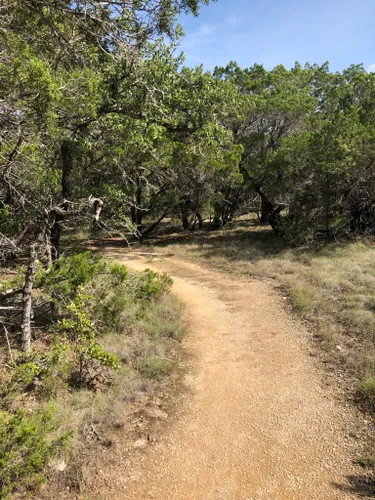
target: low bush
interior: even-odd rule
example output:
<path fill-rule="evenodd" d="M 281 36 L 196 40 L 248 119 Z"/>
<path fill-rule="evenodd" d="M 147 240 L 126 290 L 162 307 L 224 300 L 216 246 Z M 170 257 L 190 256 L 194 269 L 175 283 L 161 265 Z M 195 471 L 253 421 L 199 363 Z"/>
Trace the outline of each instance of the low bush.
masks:
<path fill-rule="evenodd" d="M 14 414 L 6 412 L 0 412 L 0 474 L 1 498 L 10 498 L 11 493 L 16 489 L 21 490 L 34 490 L 46 480 L 43 470 L 46 464 L 62 450 L 67 445 L 69 438 L 69 433 L 64 433 L 54 437 L 52 433 L 55 429 L 53 422 L 53 411 L 49 410 L 42 410 L 30 415 L 23 411 L 19 411 Z"/>
<path fill-rule="evenodd" d="M 41 270 L 37 276 L 35 286 L 43 289 L 44 292 L 50 294 L 52 298 L 66 301 L 70 298 L 74 297 L 77 291 L 77 287 L 87 283 L 104 270 L 105 262 L 101 259 L 90 252 L 83 252 L 68 256 L 63 256 L 55 262 L 50 271 L 46 273 Z"/>
<path fill-rule="evenodd" d="M 182 308 L 180 303 L 168 294 L 173 281 L 169 276 L 148 270 L 134 275 L 122 264 L 110 263 L 88 252 L 75 255 L 63 257 L 57 261 L 49 272 L 39 267 L 36 280 L 37 298 L 53 306 L 55 314 L 49 314 L 48 334 L 31 353 L 21 354 L 6 364 L 0 380 L 1 403 L 0 432 L 0 466 L 4 466 L 0 478 L 6 495 L 29 488 L 36 488 L 44 478 L 43 471 L 46 465 L 66 444 L 67 436 L 71 435 L 69 449 L 63 453 L 69 465 L 65 476 L 75 483 L 82 481 L 80 457 L 82 447 L 88 446 L 90 430 L 98 424 L 103 428 L 121 423 L 126 416 L 126 402 L 133 403 L 159 380 L 173 371 L 175 363 L 168 358 L 175 343 L 182 338 L 184 330 L 181 321 Z M 57 412 L 39 410 L 47 401 L 53 402 Z"/>

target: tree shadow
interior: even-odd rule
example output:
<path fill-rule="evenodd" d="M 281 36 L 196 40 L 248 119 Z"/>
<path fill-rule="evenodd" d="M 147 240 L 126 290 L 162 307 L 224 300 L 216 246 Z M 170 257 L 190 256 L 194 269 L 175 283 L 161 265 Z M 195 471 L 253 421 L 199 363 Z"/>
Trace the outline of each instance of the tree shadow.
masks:
<path fill-rule="evenodd" d="M 333 254 L 342 248 L 343 242 L 332 243 L 318 242 L 313 245 L 306 245 L 294 246 L 290 245 L 279 235 L 275 234 L 270 226 L 264 225 L 253 219 L 236 221 L 232 224 L 219 229 L 205 228 L 187 233 L 178 229 L 174 232 L 161 230 L 142 245 L 153 247 L 156 252 L 158 248 L 166 248 L 170 246 L 173 253 L 173 246 L 176 245 L 189 251 L 190 256 L 198 255 L 202 258 L 208 260 L 215 258 L 225 258 L 229 261 L 244 261 L 253 262 L 278 258 L 284 253 L 288 251 L 297 259 L 309 261 L 310 257 L 315 255 L 319 256 Z"/>
<path fill-rule="evenodd" d="M 351 475 L 347 477 L 348 484 L 332 483 L 336 488 L 344 493 L 354 494 L 360 497 L 371 498 L 375 498 L 375 479 L 374 475 L 370 474 L 365 474 L 361 475 Z"/>
<path fill-rule="evenodd" d="M 166 250 L 170 247 L 171 254 L 173 254 L 173 247 L 177 246 L 188 251 L 190 256 L 198 256 L 202 259 L 208 260 L 216 258 L 226 258 L 229 262 L 242 261 L 255 262 L 261 260 L 270 260 L 280 257 L 282 253 L 290 252 L 293 259 L 308 263 L 313 256 L 324 256 L 329 257 L 344 251 L 347 241 L 331 242 L 322 241 L 309 245 L 292 246 L 287 244 L 283 238 L 273 232 L 270 226 L 260 224 L 256 219 L 240 219 L 222 228 L 214 229 L 207 223 L 203 228 L 187 232 L 169 222 L 162 225 L 146 240 L 135 244 L 136 251 L 156 252 L 160 249 Z M 120 238 L 113 239 L 104 238 L 95 242 L 95 246 L 99 249 L 104 247 L 121 252 L 127 248 L 126 242 Z"/>
<path fill-rule="evenodd" d="M 232 224 L 219 229 L 214 229 L 207 227 L 186 233 L 179 229 L 160 231 L 151 238 L 143 243 L 147 246 L 152 246 L 155 248 L 162 248 L 171 245 L 189 246 L 193 245 L 206 252 L 215 254 L 217 252 L 230 258 L 240 258 L 238 252 L 233 252 L 233 250 L 248 250 L 251 248 L 264 254 L 276 254 L 287 248 L 282 238 L 275 234 L 269 226 L 262 226 L 252 220 L 248 221 L 237 221 Z"/>

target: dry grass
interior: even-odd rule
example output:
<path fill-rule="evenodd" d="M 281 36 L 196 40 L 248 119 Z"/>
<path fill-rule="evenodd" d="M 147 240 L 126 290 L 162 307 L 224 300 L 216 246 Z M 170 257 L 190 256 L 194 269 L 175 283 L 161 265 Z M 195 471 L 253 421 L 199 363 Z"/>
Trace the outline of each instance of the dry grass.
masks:
<path fill-rule="evenodd" d="M 92 476 L 92 456 L 98 453 L 97 446 L 112 446 L 113 439 L 117 440 L 116 431 L 129 425 L 130 415 L 134 412 L 134 408 L 142 408 L 159 390 L 159 384 L 163 383 L 164 391 L 168 384 L 174 385 L 174 380 L 169 382 L 167 377 L 176 368 L 175 349 L 184 334 L 184 326 L 182 320 L 183 306 L 173 294 L 167 294 L 156 300 L 152 307 L 142 312 L 137 304 L 124 310 L 122 314 L 122 333 L 109 333 L 99 339 L 105 350 L 117 355 L 122 361 L 121 370 L 113 374 L 111 385 L 104 390 L 96 392 L 84 389 L 60 392 L 54 401 L 56 425 L 59 431 L 74 431 L 68 449 L 63 457 L 69 465 L 65 479 L 70 486 L 80 491 L 84 489 L 85 484 Z M 135 313 L 140 319 L 134 319 Z"/>
<path fill-rule="evenodd" d="M 308 320 L 313 322 L 316 335 L 330 360 L 338 362 L 346 367 L 350 375 L 358 380 L 358 388 L 364 399 L 375 411 L 375 384 L 368 383 L 375 375 L 375 243 L 370 240 L 333 243 L 311 247 L 288 248 L 270 229 L 256 225 L 252 220 L 246 221 L 237 221 L 234 226 L 217 231 L 203 231 L 188 235 L 177 233 L 173 235 L 161 236 L 152 243 L 155 251 L 182 256 L 189 259 L 202 261 L 222 271 L 242 276 L 251 276 L 274 280 L 288 295 L 295 310 Z"/>

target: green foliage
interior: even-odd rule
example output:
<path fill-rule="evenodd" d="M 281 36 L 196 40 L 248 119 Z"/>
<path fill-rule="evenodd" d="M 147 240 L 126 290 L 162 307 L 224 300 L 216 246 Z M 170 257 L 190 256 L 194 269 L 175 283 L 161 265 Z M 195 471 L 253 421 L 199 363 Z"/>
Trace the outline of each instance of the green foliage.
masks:
<path fill-rule="evenodd" d="M 373 232 L 375 193 L 372 188 L 373 180 L 369 167 L 375 158 L 373 121 L 375 110 L 375 76 L 366 72 L 362 66 L 352 66 L 341 74 L 329 72 L 328 64 L 301 67 L 298 63 L 290 71 L 280 65 L 269 71 L 258 65 L 242 70 L 235 62 L 224 68 L 216 68 L 215 75 L 228 84 L 235 85 L 238 101 L 243 107 L 225 118 L 225 124 L 233 130 L 234 140 L 242 145 L 241 171 L 245 180 L 244 191 L 252 191 L 262 195 L 261 216 L 262 222 L 267 222 L 290 243 L 309 243 L 318 238 L 325 239 L 361 232 Z M 238 202 L 238 195 L 231 204 Z"/>
<path fill-rule="evenodd" d="M 15 274 L 10 278 L 6 280 L 1 280 L 0 283 L 0 292 L 3 293 L 7 291 L 8 290 L 20 288 L 22 287 L 24 283 L 24 279 L 23 272 L 24 271 L 23 267 L 19 267 L 17 270 L 16 274 Z"/>
<path fill-rule="evenodd" d="M 27 389 L 33 382 L 35 379 L 39 378 L 42 374 L 46 372 L 46 368 L 39 365 L 35 360 L 31 361 L 27 361 L 25 360 L 16 366 L 12 373 L 12 379 L 9 387 L 9 391 L 13 390 L 17 387 L 23 390 Z"/>
<path fill-rule="evenodd" d="M 110 264 L 109 271 L 114 284 L 118 285 L 125 281 L 128 277 L 128 271 L 126 267 L 125 266 L 118 263 Z"/>
<path fill-rule="evenodd" d="M 139 299 L 148 301 L 161 295 L 169 291 L 173 283 L 172 278 L 168 274 L 164 273 L 159 273 L 148 269 L 139 275 L 139 280 L 136 295 Z"/>
<path fill-rule="evenodd" d="M 12 492 L 16 489 L 33 490 L 46 480 L 43 471 L 46 464 L 67 445 L 69 437 L 67 433 L 51 438 L 51 434 L 54 429 L 52 408 L 31 414 L 22 411 L 12 414 L 5 412 L 0 412 L 0 472 L 1 498 L 10 498 Z"/>
<path fill-rule="evenodd" d="M 19 231 L 19 225 L 15 217 L 12 217 L 12 213 L 11 209 L 9 205 L 5 205 L 2 207 L 0 207 L 0 228 L 1 232 L 12 235 L 15 234 Z"/>
<path fill-rule="evenodd" d="M 71 256 L 63 256 L 54 264 L 48 273 L 42 273 L 36 280 L 35 287 L 42 287 L 42 289 L 54 298 L 63 299 L 72 298 L 75 296 L 78 286 L 82 286 L 91 280 L 104 269 L 105 265 L 103 261 L 90 252 L 77 253 Z"/>
<path fill-rule="evenodd" d="M 72 313 L 72 318 L 64 318 L 59 323 L 59 328 L 72 344 L 72 351 L 75 356 L 74 365 L 78 378 L 79 386 L 89 382 L 90 376 L 90 369 L 94 360 L 98 361 L 100 365 L 117 370 L 121 368 L 117 357 L 107 352 L 97 343 L 94 325 L 85 312 L 84 308 L 90 297 L 80 292 L 79 292 L 74 301 L 68 306 L 68 310 Z"/>
<path fill-rule="evenodd" d="M 65 386 L 65 381 L 68 377 L 71 370 L 69 351 L 69 345 L 61 342 L 57 342 L 51 346 L 49 350 L 43 353 L 35 350 L 29 353 L 21 353 L 14 361 L 9 363 L 7 374 L 2 381 L 1 388 L 3 397 L 1 406 L 6 409 L 12 406 L 12 402 L 17 396 L 25 391 L 31 391 L 37 388 L 38 394 L 45 399 L 49 399 L 55 396 L 58 390 Z"/>

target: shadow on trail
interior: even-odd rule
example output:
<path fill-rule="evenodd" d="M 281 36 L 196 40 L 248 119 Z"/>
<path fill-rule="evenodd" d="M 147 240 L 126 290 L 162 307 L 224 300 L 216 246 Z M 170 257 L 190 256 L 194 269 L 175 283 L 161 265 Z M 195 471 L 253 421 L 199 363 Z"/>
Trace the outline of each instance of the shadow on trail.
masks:
<path fill-rule="evenodd" d="M 287 252 L 290 252 L 289 258 L 295 259 L 308 265 L 312 256 L 324 256 L 328 257 L 336 255 L 345 250 L 345 242 L 320 242 L 310 245 L 295 247 L 288 245 L 280 236 L 275 234 L 269 226 L 260 225 L 256 220 L 238 220 L 232 224 L 220 229 L 212 229 L 207 226 L 203 229 L 186 232 L 167 223 L 155 232 L 152 237 L 132 247 L 138 255 L 144 252 L 145 256 L 156 257 L 159 248 L 165 256 L 166 251 L 170 250 L 170 255 L 174 254 L 174 247 L 185 248 L 191 258 L 197 256 L 204 260 L 219 259 L 224 259 L 230 262 L 245 261 L 254 263 L 260 260 L 270 260 L 278 258 Z M 120 238 L 113 239 L 105 238 L 96 242 L 95 246 L 110 249 L 122 253 L 127 251 L 126 243 Z"/>
<path fill-rule="evenodd" d="M 152 247 L 155 252 L 159 248 L 171 247 L 173 253 L 173 246 L 176 245 L 182 248 L 186 247 L 191 255 L 197 254 L 205 259 L 224 258 L 230 261 L 248 261 L 252 262 L 280 257 L 280 254 L 290 251 L 296 259 L 303 261 L 306 255 L 306 262 L 313 256 L 331 256 L 343 251 L 346 242 L 318 242 L 312 245 L 294 246 L 288 245 L 283 238 L 273 232 L 270 226 L 265 226 L 252 219 L 236 221 L 231 225 L 220 229 L 208 229 L 198 230 L 186 233 L 180 230 L 173 232 L 169 229 L 159 231 L 154 238 L 143 243 L 142 247 Z"/>
<path fill-rule="evenodd" d="M 375 477 L 371 475 L 352 475 L 347 477 L 349 485 L 345 485 L 334 483 L 333 484 L 336 488 L 344 493 L 357 495 L 361 498 L 362 497 L 371 498 L 375 498 Z"/>
<path fill-rule="evenodd" d="M 189 252 L 198 252 L 206 258 L 210 258 L 216 256 L 225 257 L 229 259 L 257 258 L 267 256 L 276 255 L 285 249 L 286 245 L 280 237 L 273 233 L 271 229 L 267 226 L 261 226 L 253 221 L 239 221 L 230 226 L 227 226 L 221 229 L 206 229 L 193 231 L 186 233 L 179 231 L 172 233 L 159 233 L 155 238 L 144 243 L 144 246 L 152 246 L 154 249 L 177 245 L 181 247 L 196 247 L 194 248 L 189 248 Z"/>

